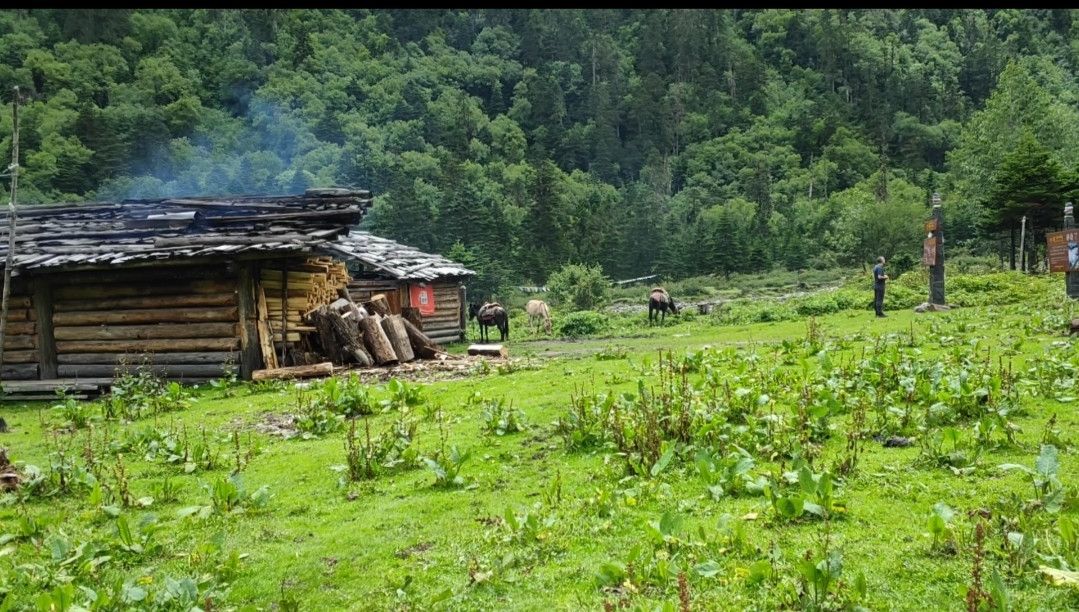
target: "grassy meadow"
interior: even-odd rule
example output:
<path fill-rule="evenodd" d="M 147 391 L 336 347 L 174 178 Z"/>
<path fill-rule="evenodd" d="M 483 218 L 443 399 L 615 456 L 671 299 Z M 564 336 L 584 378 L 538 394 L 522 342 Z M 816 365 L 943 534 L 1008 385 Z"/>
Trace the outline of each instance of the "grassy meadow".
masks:
<path fill-rule="evenodd" d="M 577 315 L 572 329 L 556 309 L 554 336 L 531 337 L 519 312 L 514 319 L 509 361 L 473 359 L 465 370 L 420 372 L 370 385 L 358 374 L 302 383 L 240 384 L 227 380 L 189 390 L 132 373 L 107 397 L 94 402 L 7 403 L 0 410 L 11 430 L 0 441 L 23 483 L 0 496 L 0 610 L 670 610 L 1058 610 L 1079 608 L 1079 506 L 1076 403 L 1079 354 L 1065 330 L 1076 308 L 1063 297 L 1063 279 L 1002 274 L 949 278 L 950 312 L 914 314 L 924 280 L 914 273 L 889 290 L 888 319 L 873 318 L 867 288 L 853 282 L 833 291 L 784 300 L 730 300 L 703 316 L 688 308 L 661 327 L 647 327 L 646 313 Z"/>

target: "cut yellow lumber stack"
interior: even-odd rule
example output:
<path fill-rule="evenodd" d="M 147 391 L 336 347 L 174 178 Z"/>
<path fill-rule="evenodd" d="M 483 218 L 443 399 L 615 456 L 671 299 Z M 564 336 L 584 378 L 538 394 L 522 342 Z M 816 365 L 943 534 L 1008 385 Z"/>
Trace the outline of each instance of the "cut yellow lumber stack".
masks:
<path fill-rule="evenodd" d="M 265 318 L 270 324 L 276 341 L 280 341 L 282 329 L 282 314 L 287 322 L 287 341 L 299 341 L 298 333 L 311 333 L 313 329 L 302 322 L 304 314 L 321 306 L 332 303 L 339 298 L 338 290 L 347 287 L 350 280 L 345 263 L 328 256 L 310 257 L 302 262 L 289 261 L 286 273 L 279 265 L 263 266 L 260 275 L 260 284 L 262 291 L 259 300 L 265 299 Z"/>

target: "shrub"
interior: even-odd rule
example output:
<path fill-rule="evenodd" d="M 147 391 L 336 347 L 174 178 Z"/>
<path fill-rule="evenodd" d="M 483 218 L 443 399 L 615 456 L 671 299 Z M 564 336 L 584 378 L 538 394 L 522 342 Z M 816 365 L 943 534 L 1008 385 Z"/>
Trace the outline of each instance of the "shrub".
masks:
<path fill-rule="evenodd" d="M 558 326 L 558 334 L 567 337 L 579 337 L 599 334 L 609 329 L 610 323 L 607 317 L 599 313 L 591 311 L 579 311 L 568 314 L 560 319 Z"/>
<path fill-rule="evenodd" d="M 576 310 L 592 310 L 602 306 L 608 301 L 610 294 L 610 280 L 603 273 L 599 266 L 587 266 L 579 264 L 567 264 L 551 275 L 547 285 L 549 289 L 557 299 L 559 303 Z"/>

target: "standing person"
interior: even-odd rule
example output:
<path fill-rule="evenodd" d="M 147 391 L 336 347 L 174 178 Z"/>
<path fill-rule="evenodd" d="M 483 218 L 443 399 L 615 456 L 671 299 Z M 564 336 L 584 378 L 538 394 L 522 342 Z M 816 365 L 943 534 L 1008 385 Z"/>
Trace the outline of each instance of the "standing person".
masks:
<path fill-rule="evenodd" d="M 883 303 L 885 292 L 885 284 L 889 277 L 884 271 L 885 258 L 882 256 L 877 258 L 877 263 L 873 270 L 874 288 L 874 306 L 877 317 L 887 317 L 883 312 Z"/>

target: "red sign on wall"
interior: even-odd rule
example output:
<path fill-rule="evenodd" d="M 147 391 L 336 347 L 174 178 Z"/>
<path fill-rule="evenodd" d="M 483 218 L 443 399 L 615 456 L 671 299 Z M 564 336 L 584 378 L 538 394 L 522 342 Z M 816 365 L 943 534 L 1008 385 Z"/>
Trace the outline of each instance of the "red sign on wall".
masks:
<path fill-rule="evenodd" d="M 421 316 L 429 316 L 435 313 L 434 291 L 432 286 L 428 285 L 410 285 L 410 296 L 411 306 L 419 309 Z"/>

